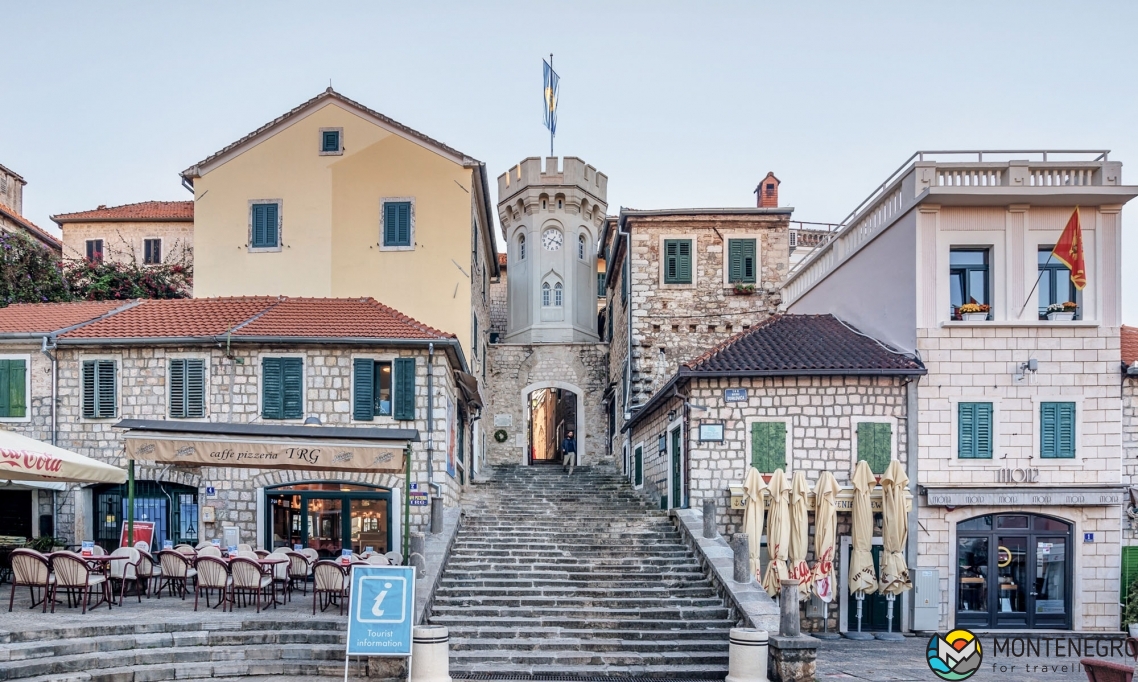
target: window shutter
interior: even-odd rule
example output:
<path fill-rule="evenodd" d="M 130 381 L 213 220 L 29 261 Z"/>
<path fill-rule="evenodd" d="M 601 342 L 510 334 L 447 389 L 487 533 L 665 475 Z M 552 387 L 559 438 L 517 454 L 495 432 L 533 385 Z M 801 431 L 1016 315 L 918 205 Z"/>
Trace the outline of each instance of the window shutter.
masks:
<path fill-rule="evenodd" d="M 394 418 L 398 420 L 415 420 L 415 378 L 416 362 L 414 358 L 396 358 L 393 366 L 394 378 Z"/>
<path fill-rule="evenodd" d="M 8 360 L 0 360 L 0 417 L 13 417 L 10 398 L 11 394 L 11 366 L 14 361 Z"/>
<path fill-rule="evenodd" d="M 82 365 L 82 414 L 84 418 L 94 418 L 96 414 L 95 379 L 95 361 L 84 361 Z"/>
<path fill-rule="evenodd" d="M 354 379 L 353 398 L 354 402 L 353 411 L 353 418 L 357 420 L 369 421 L 373 419 L 374 413 L 374 384 L 375 364 L 373 360 L 357 358 L 353 362 L 353 373 Z"/>
<path fill-rule="evenodd" d="M 1049 403 L 1040 404 L 1040 458 L 1055 458 L 1059 456 L 1057 444 L 1058 418 L 1058 403 Z"/>
<path fill-rule="evenodd" d="M 264 205 L 254 205 L 252 211 L 253 211 L 252 222 L 252 247 L 259 247 L 263 245 L 265 241 L 266 227 L 265 228 L 266 214 Z"/>
<path fill-rule="evenodd" d="M 283 411 L 282 371 L 280 358 L 263 358 L 262 363 L 262 417 L 266 419 L 283 419 Z"/>
<path fill-rule="evenodd" d="M 975 403 L 966 403 L 960 402 L 958 406 L 958 458 L 977 458 L 976 427 L 976 418 Z M 859 431 L 859 445 L 861 436 Z"/>
<path fill-rule="evenodd" d="M 115 417 L 116 410 L 115 362 L 110 360 L 98 360 L 95 365 L 96 403 L 96 416 L 102 418 Z"/>
<path fill-rule="evenodd" d="M 734 283 L 743 281 L 743 267 L 742 240 L 730 240 L 728 249 L 729 253 L 729 282 Z"/>
<path fill-rule="evenodd" d="M 26 382 L 27 368 L 24 360 L 9 360 L 9 367 L 9 416 L 21 418 L 26 416 Z"/>
<path fill-rule="evenodd" d="M 169 410 L 171 418 L 183 418 L 187 417 L 186 410 L 185 392 L 186 386 L 186 361 L 181 359 L 172 359 L 169 364 L 170 385 L 169 390 Z"/>
<path fill-rule="evenodd" d="M 691 241 L 685 240 L 679 242 L 678 265 L 678 278 L 681 283 L 689 283 L 692 281 L 691 246 Z"/>
<path fill-rule="evenodd" d="M 197 359 L 185 360 L 185 396 L 184 401 L 186 418 L 200 418 L 205 416 L 204 396 L 205 388 L 205 364 L 203 360 Z"/>
<path fill-rule="evenodd" d="M 1138 546 L 1122 546 L 1121 567 L 1121 596 L 1124 603 L 1128 601 L 1127 599 L 1129 588 L 1138 578 Z"/>
<path fill-rule="evenodd" d="M 756 272 L 756 240 L 745 240 L 742 261 L 743 279 L 748 282 L 755 282 L 757 277 Z"/>
<path fill-rule="evenodd" d="M 1067 403 L 1057 403 L 1057 456 L 1063 458 L 1075 458 L 1075 403 Z"/>
<path fill-rule="evenodd" d="M 410 202 L 401 202 L 398 206 L 398 239 L 399 245 L 405 246 L 409 246 L 411 242 L 410 231 Z"/>
<path fill-rule="evenodd" d="M 669 240 L 665 240 L 665 283 L 673 283 L 677 281 L 679 276 L 678 261 L 678 242 Z"/>
<path fill-rule="evenodd" d="M 862 422 L 858 424 L 858 459 L 867 461 L 872 472 L 877 475 L 883 475 L 891 459 L 890 447 L 891 443 L 891 425 L 882 423 Z"/>
<path fill-rule="evenodd" d="M 974 403 L 976 432 L 975 440 L 976 446 L 975 458 L 992 459 L 993 455 L 993 403 Z"/>
<path fill-rule="evenodd" d="M 771 473 L 776 469 L 786 467 L 786 422 L 753 422 L 752 427 L 752 465 L 762 473 Z"/>
<path fill-rule="evenodd" d="M 303 399 L 303 360 L 299 358 L 281 358 L 283 396 L 282 400 L 283 410 L 283 419 L 295 419 L 303 417 L 304 412 Z"/>

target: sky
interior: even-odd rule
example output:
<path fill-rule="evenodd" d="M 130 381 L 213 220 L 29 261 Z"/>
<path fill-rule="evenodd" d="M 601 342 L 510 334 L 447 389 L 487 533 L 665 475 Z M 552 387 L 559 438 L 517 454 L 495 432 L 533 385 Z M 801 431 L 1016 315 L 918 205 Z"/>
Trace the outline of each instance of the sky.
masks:
<path fill-rule="evenodd" d="M 546 156 L 550 146 L 541 111 L 542 62 L 551 52 L 562 79 L 556 154 L 579 156 L 608 175 L 610 210 L 754 205 L 753 189 L 768 170 L 781 178 L 780 203 L 794 207 L 797 221 L 839 222 L 913 152 L 922 149 L 1107 149 L 1124 164 L 1124 183 L 1138 185 L 1138 2 L 923 2 L 632 2 L 204 2 L 189 3 L 115 2 L 3 2 L 5 66 L 0 82 L 0 162 L 25 177 L 24 214 L 39 226 L 55 228 L 49 215 L 153 199 L 189 200 L 178 172 L 322 91 L 330 83 L 343 94 L 487 163 L 492 178 L 527 156 Z M 1138 264 L 1138 203 L 1124 210 L 1123 263 Z M 1138 326 L 1138 266 L 1124 272 L 1124 321 Z"/>

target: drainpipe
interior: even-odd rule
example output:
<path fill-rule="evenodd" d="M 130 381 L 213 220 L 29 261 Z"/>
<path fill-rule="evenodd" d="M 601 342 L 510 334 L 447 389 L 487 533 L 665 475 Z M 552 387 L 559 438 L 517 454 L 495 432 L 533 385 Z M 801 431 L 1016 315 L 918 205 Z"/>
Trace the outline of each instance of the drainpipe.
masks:
<path fill-rule="evenodd" d="M 906 386 L 906 417 L 907 449 L 906 473 L 909 478 L 909 486 L 912 497 L 912 507 L 907 518 L 909 532 L 905 550 L 907 564 L 910 568 L 910 576 L 916 569 L 918 557 L 919 499 L 917 487 L 919 464 L 919 423 L 918 392 L 919 376 L 913 376 Z M 911 629 L 911 610 L 915 603 L 911 596 L 913 590 L 908 590 L 904 594 L 909 601 L 908 608 L 902 608 L 901 629 Z"/>
<path fill-rule="evenodd" d="M 630 397 L 632 377 L 634 371 L 632 363 L 632 333 L 633 329 L 632 318 L 632 309 L 633 293 L 629 279 L 631 271 L 630 265 L 631 255 L 630 233 L 623 227 L 623 221 L 618 221 L 618 236 L 624 239 L 626 252 L 622 269 L 622 276 L 628 289 L 626 313 L 627 330 L 626 345 L 626 365 L 628 369 L 628 378 L 627 383 L 624 387 L 625 394 L 624 407 L 624 418 L 626 423 L 631 417 L 631 401 Z"/>
<path fill-rule="evenodd" d="M 49 344 L 50 336 L 44 336 L 42 340 L 41 353 L 51 361 L 51 396 L 49 405 L 50 415 L 50 441 L 53 446 L 57 446 L 57 396 L 58 392 L 57 381 L 57 359 L 52 352 L 56 347 L 54 340 Z M 56 490 L 52 490 L 51 495 L 52 525 L 52 534 L 59 537 L 59 530 L 57 522 L 58 516 L 58 498 Z M 26 408 L 31 409 L 30 405 Z M 29 376 L 27 380 L 31 381 Z"/>

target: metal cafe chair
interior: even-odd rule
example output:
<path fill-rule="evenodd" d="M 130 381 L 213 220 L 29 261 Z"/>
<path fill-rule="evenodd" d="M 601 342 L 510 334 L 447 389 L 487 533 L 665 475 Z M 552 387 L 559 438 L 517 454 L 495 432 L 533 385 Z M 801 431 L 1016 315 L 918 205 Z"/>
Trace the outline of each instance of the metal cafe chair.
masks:
<path fill-rule="evenodd" d="M 338 603 L 340 614 L 343 614 L 347 594 L 348 592 L 347 575 L 343 567 L 338 562 L 327 560 L 316 561 L 313 567 L 314 589 L 313 616 L 315 615 L 317 603 L 320 602 L 322 612 L 333 603 Z M 323 600 L 320 595 L 324 595 Z"/>
<path fill-rule="evenodd" d="M 141 560 L 141 554 L 139 550 L 131 547 L 120 547 L 111 553 L 111 557 L 128 557 L 123 560 L 109 562 L 107 576 L 110 581 L 118 581 L 120 594 L 119 605 L 123 604 L 127 582 L 133 582 L 138 600 L 141 604 L 141 591 L 139 585 L 137 568 Z"/>
<path fill-rule="evenodd" d="M 265 571 L 255 558 L 250 558 L 240 556 L 230 559 L 229 566 L 232 578 L 231 593 L 235 602 L 238 595 L 255 595 L 258 614 L 261 607 L 261 596 L 267 594 L 274 607 L 276 606 L 275 589 L 271 573 Z"/>
<path fill-rule="evenodd" d="M 1111 661 L 1091 658 L 1079 659 L 1087 676 L 1088 682 L 1132 682 L 1135 670 L 1130 666 Z"/>
<path fill-rule="evenodd" d="M 80 556 L 71 552 L 55 552 L 51 557 L 51 563 L 54 570 L 56 579 L 52 586 L 48 599 L 52 602 L 51 612 L 54 613 L 56 594 L 61 587 L 69 597 L 74 593 L 81 603 L 83 614 L 89 607 L 95 608 L 105 600 L 110 610 L 112 599 L 107 575 L 94 573 L 86 561 Z M 90 603 L 91 593 L 95 588 L 99 588 L 100 599 L 91 607 Z"/>
<path fill-rule="evenodd" d="M 42 603 L 44 613 L 47 609 L 47 598 L 55 581 L 55 577 L 52 573 L 50 561 L 47 556 L 35 550 L 27 548 L 12 549 L 11 556 L 11 562 L 13 574 L 9 609 L 10 613 L 13 607 L 15 594 L 17 587 L 28 586 L 32 599 L 31 609 Z M 36 590 L 42 590 L 42 598 L 37 602 L 35 594 Z"/>
<path fill-rule="evenodd" d="M 189 587 L 189 581 L 196 577 L 196 570 L 190 566 L 190 561 L 184 554 L 170 550 L 161 550 L 158 555 L 161 566 L 162 583 L 159 588 L 159 594 L 163 587 L 167 588 L 171 595 L 177 594 L 184 600 Z"/>
<path fill-rule="evenodd" d="M 136 568 L 137 576 L 148 598 L 150 597 L 153 586 L 153 581 L 161 579 L 161 567 L 157 560 L 149 552 L 139 550 L 140 560 Z"/>
<path fill-rule="evenodd" d="M 288 575 L 290 583 L 290 589 L 295 589 L 297 582 L 302 588 L 303 594 L 307 595 L 307 581 L 312 572 L 312 566 L 303 554 L 293 551 L 288 551 L 283 554 L 289 559 L 288 570 Z"/>
<path fill-rule="evenodd" d="M 221 558 L 209 556 L 202 556 L 196 561 L 197 579 L 195 586 L 195 597 L 194 610 L 197 611 L 200 593 L 205 590 L 206 604 L 210 608 L 209 598 L 211 590 L 219 590 L 219 601 L 213 608 L 220 606 L 225 610 L 224 605 L 229 602 L 232 611 L 232 591 L 233 579 L 229 572 L 229 566 Z"/>

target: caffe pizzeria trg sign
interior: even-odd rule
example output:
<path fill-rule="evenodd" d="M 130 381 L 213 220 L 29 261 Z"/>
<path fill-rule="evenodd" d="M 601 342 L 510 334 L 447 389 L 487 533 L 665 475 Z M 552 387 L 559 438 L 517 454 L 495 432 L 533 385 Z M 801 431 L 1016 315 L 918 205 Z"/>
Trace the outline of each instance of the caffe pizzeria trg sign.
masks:
<path fill-rule="evenodd" d="M 335 440 L 320 442 L 287 439 L 217 438 L 202 438 L 191 434 L 160 436 L 126 433 L 124 439 L 127 459 L 187 465 L 223 466 L 385 472 L 401 472 L 404 467 L 402 444 L 389 444 Z"/>

